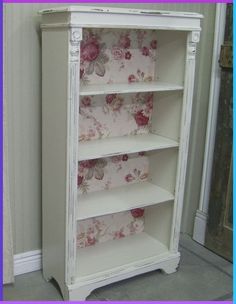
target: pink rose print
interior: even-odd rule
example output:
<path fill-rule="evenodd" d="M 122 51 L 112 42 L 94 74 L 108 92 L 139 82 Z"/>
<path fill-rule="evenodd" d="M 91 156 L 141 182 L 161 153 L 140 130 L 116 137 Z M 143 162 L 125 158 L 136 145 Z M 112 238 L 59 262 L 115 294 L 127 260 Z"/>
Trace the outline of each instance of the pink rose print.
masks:
<path fill-rule="evenodd" d="M 149 117 L 148 117 L 143 114 L 143 111 L 138 111 L 135 115 L 134 117 L 136 122 L 138 126 L 145 126 L 147 125 L 149 121 Z"/>
<path fill-rule="evenodd" d="M 128 155 L 126 154 L 122 156 L 122 160 L 125 161 L 129 160 L 128 159 Z"/>
<path fill-rule="evenodd" d="M 122 229 L 119 231 L 115 231 L 114 234 L 113 239 L 119 239 L 125 237 L 125 235 L 122 230 Z"/>
<path fill-rule="evenodd" d="M 87 239 L 86 246 L 91 246 L 95 244 L 96 242 L 96 241 L 95 237 L 92 237 L 88 236 Z"/>
<path fill-rule="evenodd" d="M 111 52 L 112 52 L 113 57 L 115 60 L 119 60 L 123 59 L 124 55 L 122 49 L 121 49 L 118 47 L 113 47 Z"/>
<path fill-rule="evenodd" d="M 82 184 L 83 180 L 83 176 L 78 175 L 77 180 L 77 185 L 80 186 Z"/>
<path fill-rule="evenodd" d="M 94 160 L 88 160 L 82 161 L 80 162 L 80 166 L 81 168 L 85 168 L 89 169 L 94 167 L 95 166 L 97 161 L 93 159 Z"/>
<path fill-rule="evenodd" d="M 125 177 L 126 182 L 132 182 L 135 178 L 131 175 L 133 174 L 127 174 Z"/>
<path fill-rule="evenodd" d="M 145 152 L 140 152 L 138 153 L 140 156 L 144 156 L 145 154 Z"/>
<path fill-rule="evenodd" d="M 121 35 L 119 41 L 119 46 L 125 49 L 129 48 L 131 43 L 130 39 L 128 35 L 128 34 L 124 35 Z"/>
<path fill-rule="evenodd" d="M 129 74 L 128 81 L 130 83 L 132 83 L 137 81 L 136 77 L 134 76 L 136 75 L 131 74 L 130 76 Z"/>
<path fill-rule="evenodd" d="M 140 208 L 136 208 L 138 209 L 134 209 L 130 211 L 133 217 L 136 218 L 142 217 L 144 214 L 144 209 Z"/>
<path fill-rule="evenodd" d="M 149 54 L 149 49 L 147 47 L 143 47 L 142 49 L 142 53 L 144 56 L 148 56 Z"/>
<path fill-rule="evenodd" d="M 107 104 L 111 104 L 114 99 L 116 98 L 117 94 L 110 94 L 106 95 L 106 102 Z"/>
<path fill-rule="evenodd" d="M 132 55 L 129 51 L 125 53 L 125 59 L 130 60 Z"/>
<path fill-rule="evenodd" d="M 87 96 L 86 96 L 82 98 L 81 102 L 84 107 L 88 107 L 91 106 L 91 98 Z"/>
<path fill-rule="evenodd" d="M 157 40 L 152 40 L 150 43 L 151 48 L 153 49 L 157 49 Z"/>
<path fill-rule="evenodd" d="M 86 41 L 87 42 L 82 41 L 81 46 L 81 56 L 82 60 L 91 62 L 92 61 L 93 61 L 98 57 L 100 49 L 99 46 L 99 44 L 95 37 L 91 37 L 91 38 Z"/>
<path fill-rule="evenodd" d="M 108 57 L 105 53 L 105 45 L 104 43 L 100 44 L 98 38 L 94 35 L 90 34 L 86 39 L 81 42 L 81 63 L 83 67 L 85 70 L 85 74 L 90 75 L 91 75 L 94 71 L 97 76 L 103 77 L 105 74 L 105 63 L 109 61 Z M 83 71 L 81 77 L 83 78 L 84 74 Z M 84 68 L 83 64 L 84 64 L 86 68 Z"/>

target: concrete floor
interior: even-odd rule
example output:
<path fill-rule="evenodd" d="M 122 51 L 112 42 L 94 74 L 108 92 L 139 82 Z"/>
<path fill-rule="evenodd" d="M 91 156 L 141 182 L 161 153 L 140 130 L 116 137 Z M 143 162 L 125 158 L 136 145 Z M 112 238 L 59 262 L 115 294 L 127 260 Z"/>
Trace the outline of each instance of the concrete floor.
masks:
<path fill-rule="evenodd" d="M 93 291 L 87 300 L 160 300 L 213 300 L 232 301 L 232 273 L 233 271 L 231 263 L 209 251 L 195 242 L 189 237 L 185 235 L 181 239 L 180 247 L 181 257 L 180 267 L 176 273 L 169 275 L 164 274 L 159 271 L 155 271 L 103 287 Z M 10 285 L 4 286 L 4 300 L 63 300 L 55 282 L 47 282 L 43 279 L 41 271 L 37 271 L 28 274 L 16 276 L 14 285 Z"/>

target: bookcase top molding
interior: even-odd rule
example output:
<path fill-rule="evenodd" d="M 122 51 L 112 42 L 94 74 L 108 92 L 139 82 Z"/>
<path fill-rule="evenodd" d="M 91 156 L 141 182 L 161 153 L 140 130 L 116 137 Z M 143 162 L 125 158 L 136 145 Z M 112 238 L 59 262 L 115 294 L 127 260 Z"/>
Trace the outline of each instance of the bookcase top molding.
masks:
<path fill-rule="evenodd" d="M 189 12 L 180 12 L 157 10 L 138 9 L 116 8 L 103 7 L 81 6 L 68 6 L 66 7 L 62 7 L 46 9 L 39 11 L 39 14 L 43 15 L 43 21 L 41 26 L 42 28 L 63 27 L 99 27 L 122 28 L 142 28 L 153 29 L 176 30 L 182 30 L 189 31 L 194 30 L 201 31 L 200 20 L 204 17 L 201 14 Z"/>

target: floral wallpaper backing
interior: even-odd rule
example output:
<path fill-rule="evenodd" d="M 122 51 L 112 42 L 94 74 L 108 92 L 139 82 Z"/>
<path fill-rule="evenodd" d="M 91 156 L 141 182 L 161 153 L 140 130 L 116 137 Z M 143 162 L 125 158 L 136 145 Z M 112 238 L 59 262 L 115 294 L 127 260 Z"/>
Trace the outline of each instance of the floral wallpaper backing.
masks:
<path fill-rule="evenodd" d="M 155 30 L 125 29 L 126 30 L 111 29 L 85 29 L 83 32 L 83 40 L 81 44 L 81 65 L 80 76 L 82 84 L 91 84 L 128 83 L 142 81 L 151 81 L 155 79 L 155 62 L 157 59 L 157 47 L 158 45 Z"/>
<path fill-rule="evenodd" d="M 148 177 L 149 165 L 148 157 L 142 152 L 133 154 L 117 156 L 106 158 L 83 161 L 79 162 L 78 183 L 78 190 L 81 195 L 88 195 L 89 192 L 104 190 L 108 190 L 117 187 L 134 183 L 146 181 Z M 134 210 L 83 220 L 78 222 L 77 231 L 77 246 L 81 248 L 97 244 L 103 242 L 122 238 L 133 234 L 142 232 L 144 228 L 144 209 L 139 208 Z"/>
<path fill-rule="evenodd" d="M 79 131 L 80 129 L 79 141 L 85 141 L 95 139 L 101 139 L 107 137 L 130 135 L 144 134 L 149 132 L 151 124 L 151 117 L 153 109 L 153 93 L 137 93 L 135 94 L 114 94 L 82 97 L 80 101 L 79 120 Z"/>
<path fill-rule="evenodd" d="M 80 75 L 82 84 L 128 83 L 142 81 L 152 81 L 155 77 L 155 62 L 157 58 L 157 43 L 155 31 L 147 30 L 122 30 L 100 29 L 86 29 L 83 33 L 83 40 L 81 44 L 81 68 Z M 79 141 L 85 141 L 109 137 L 142 134 L 148 133 L 150 129 L 153 106 L 153 93 L 139 93 L 135 94 L 115 94 L 81 97 L 79 113 Z M 89 195 L 90 192 L 106 190 L 134 183 L 146 181 L 148 177 L 149 165 L 148 156 L 141 152 L 136 154 L 114 156 L 114 157 L 89 160 L 79 162 L 78 177 L 78 190 L 80 195 Z M 78 221 L 77 226 L 77 247 L 81 248 L 112 240 L 120 239 L 127 236 L 142 232 L 144 228 L 144 209 L 139 208 L 134 210 Z"/>
<path fill-rule="evenodd" d="M 107 241 L 120 239 L 127 236 L 142 232 L 144 229 L 144 209 L 139 208 L 134 210 L 103 216 L 99 217 L 80 221 L 77 224 L 77 247 L 80 248 L 86 247 Z"/>
<path fill-rule="evenodd" d="M 98 191 L 103 190 L 108 190 L 117 187 L 139 182 L 146 181 L 148 177 L 149 165 L 148 157 L 142 152 L 133 154 L 116 156 L 106 158 L 96 159 L 83 161 L 79 162 L 78 179 L 78 190 L 80 194 L 86 194 L 90 192 Z"/>

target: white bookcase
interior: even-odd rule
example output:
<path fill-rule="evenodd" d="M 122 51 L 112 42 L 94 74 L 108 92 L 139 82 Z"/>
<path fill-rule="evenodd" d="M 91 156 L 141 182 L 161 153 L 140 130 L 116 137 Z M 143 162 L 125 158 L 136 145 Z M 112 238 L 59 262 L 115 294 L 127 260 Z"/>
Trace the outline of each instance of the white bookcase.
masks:
<path fill-rule="evenodd" d="M 54 278 L 60 286 L 64 299 L 83 300 L 96 288 L 149 271 L 160 269 L 169 274 L 176 271 L 180 257 L 178 247 L 184 192 L 194 80 L 196 44 L 199 40 L 201 15 L 192 13 L 75 6 L 51 9 L 41 11 L 42 17 L 42 133 L 43 241 L 43 273 L 47 280 Z"/>

